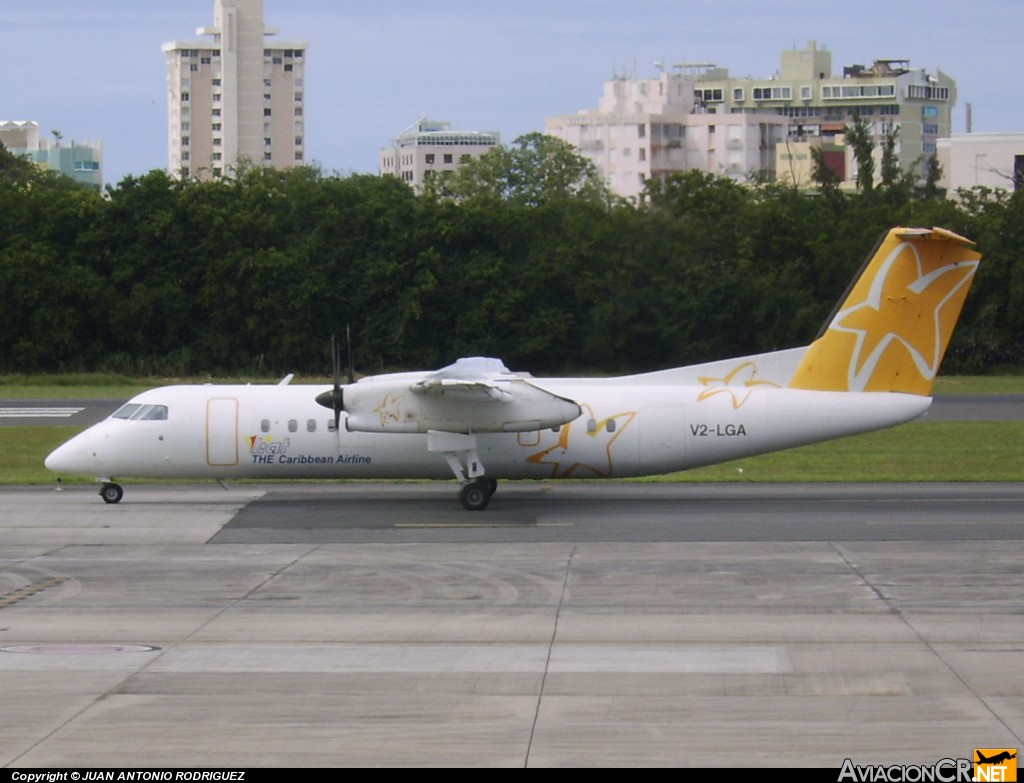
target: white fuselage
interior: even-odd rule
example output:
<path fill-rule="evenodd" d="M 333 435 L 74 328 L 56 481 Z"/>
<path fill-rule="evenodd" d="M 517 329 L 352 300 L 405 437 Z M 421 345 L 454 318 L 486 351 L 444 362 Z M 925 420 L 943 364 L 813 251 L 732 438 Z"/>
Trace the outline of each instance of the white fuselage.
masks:
<path fill-rule="evenodd" d="M 932 398 L 906 394 L 823 392 L 770 387 L 760 388 L 680 384 L 667 373 L 609 379 L 548 379 L 535 381 L 540 387 L 578 402 L 583 415 L 556 429 L 476 434 L 477 454 L 487 476 L 494 478 L 602 478 L 661 474 L 882 428 L 913 419 L 927 410 Z M 340 431 L 333 431 L 333 413 L 314 402 L 325 386 L 207 385 L 162 387 L 138 395 L 131 403 L 163 409 L 162 418 L 107 418 L 64 444 L 47 458 L 47 467 L 59 473 L 88 474 L 105 478 L 452 478 L 443 454 L 428 449 L 428 434 L 347 431 L 342 413 Z"/>

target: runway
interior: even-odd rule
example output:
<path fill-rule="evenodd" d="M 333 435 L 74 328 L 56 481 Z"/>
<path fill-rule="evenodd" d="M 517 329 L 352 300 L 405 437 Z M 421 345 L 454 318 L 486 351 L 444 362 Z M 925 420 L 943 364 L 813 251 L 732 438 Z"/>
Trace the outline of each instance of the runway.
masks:
<path fill-rule="evenodd" d="M 127 486 L 123 504 L 105 506 L 90 487 L 0 490 L 0 682 L 6 719 L 0 726 L 0 762 L 6 766 L 633 766 L 840 766 L 846 757 L 858 764 L 923 764 L 971 755 L 973 748 L 1024 746 L 1024 488 L 1019 485 L 649 485 L 625 483 L 503 484 L 486 513 L 464 512 L 449 484 L 339 484 L 335 485 Z"/>

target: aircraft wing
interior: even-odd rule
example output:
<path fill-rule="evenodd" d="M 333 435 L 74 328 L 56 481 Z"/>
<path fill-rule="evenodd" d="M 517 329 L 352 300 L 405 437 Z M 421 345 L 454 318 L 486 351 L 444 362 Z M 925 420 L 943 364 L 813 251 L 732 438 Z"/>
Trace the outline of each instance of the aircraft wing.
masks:
<path fill-rule="evenodd" d="M 451 395 L 460 399 L 475 401 L 512 403 L 515 398 L 509 390 L 512 381 L 519 379 L 499 360 L 482 357 L 471 357 L 457 360 L 454 364 L 430 374 L 410 386 L 411 391 L 418 394 Z"/>
<path fill-rule="evenodd" d="M 422 432 L 434 431 L 466 433 L 533 431 L 560 426 L 578 417 L 583 411 L 576 402 L 538 387 L 525 378 L 512 372 L 499 360 L 487 357 L 469 357 L 436 371 L 412 376 L 406 373 L 367 378 L 345 389 L 346 427 L 351 431 L 374 432 Z"/>

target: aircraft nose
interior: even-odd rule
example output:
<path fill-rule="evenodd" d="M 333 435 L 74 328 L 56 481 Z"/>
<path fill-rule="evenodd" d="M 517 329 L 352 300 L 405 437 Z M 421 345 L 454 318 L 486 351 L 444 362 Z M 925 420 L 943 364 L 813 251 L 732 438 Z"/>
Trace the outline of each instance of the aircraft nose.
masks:
<path fill-rule="evenodd" d="M 92 445 L 93 437 L 90 429 L 74 437 L 60 446 L 48 455 L 44 462 L 46 468 L 54 472 L 71 474 L 80 473 L 87 474 L 94 473 L 100 464 Z"/>

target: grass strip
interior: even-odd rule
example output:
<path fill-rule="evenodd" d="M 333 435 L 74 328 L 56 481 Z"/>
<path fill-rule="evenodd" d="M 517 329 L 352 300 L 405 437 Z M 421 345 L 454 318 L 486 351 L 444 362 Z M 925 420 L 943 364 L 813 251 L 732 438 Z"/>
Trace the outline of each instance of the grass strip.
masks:
<path fill-rule="evenodd" d="M 1024 421 L 994 422 L 915 422 L 891 429 L 693 470 L 639 480 L 663 482 L 865 482 L 1024 481 Z M 44 458 L 53 449 L 79 431 L 76 427 L 16 427 L 0 427 L 0 484 L 43 484 L 53 482 L 55 477 L 43 465 Z M 92 481 L 94 477 L 62 477 L 67 481 Z"/>

